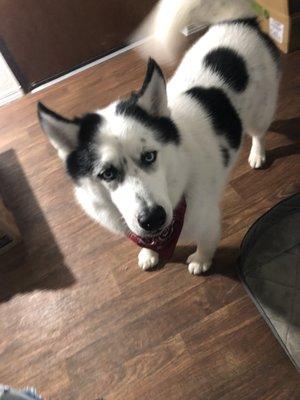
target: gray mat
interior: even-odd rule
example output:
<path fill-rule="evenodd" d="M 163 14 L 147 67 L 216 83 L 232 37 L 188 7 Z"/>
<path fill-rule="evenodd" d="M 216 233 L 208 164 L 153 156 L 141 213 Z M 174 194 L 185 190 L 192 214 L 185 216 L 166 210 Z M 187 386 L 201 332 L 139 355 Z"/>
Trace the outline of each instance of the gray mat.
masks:
<path fill-rule="evenodd" d="M 296 194 L 278 204 L 259 219 L 250 229 L 246 235 L 242 244 L 238 267 L 239 273 L 252 299 L 277 338 L 296 367 L 300 371 L 300 194 Z"/>

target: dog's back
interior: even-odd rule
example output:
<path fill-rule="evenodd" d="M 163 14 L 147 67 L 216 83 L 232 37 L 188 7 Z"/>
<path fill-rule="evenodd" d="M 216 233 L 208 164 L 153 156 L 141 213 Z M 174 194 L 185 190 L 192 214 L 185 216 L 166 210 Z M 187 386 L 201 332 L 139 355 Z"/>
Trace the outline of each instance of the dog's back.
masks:
<path fill-rule="evenodd" d="M 194 44 L 184 57 L 168 86 L 168 97 L 170 109 L 175 119 L 178 112 L 183 116 L 184 107 L 188 113 L 192 123 L 194 113 L 195 126 L 204 119 L 210 117 L 215 131 L 223 134 L 218 136 L 226 165 L 232 165 L 240 145 L 243 134 L 247 132 L 253 139 L 254 145 L 249 160 L 251 166 L 255 168 L 260 167 L 265 159 L 263 141 L 263 137 L 271 122 L 275 111 L 280 73 L 280 58 L 278 50 L 270 38 L 261 31 L 252 8 L 252 1 L 244 0 L 211 1 L 207 0 L 162 0 L 155 11 L 150 29 L 155 40 L 155 47 L 173 58 L 180 43 L 180 32 L 185 25 L 196 24 L 209 26 L 207 33 Z M 198 103 L 199 108 L 196 112 L 190 100 Z"/>
<path fill-rule="evenodd" d="M 243 131 L 250 133 L 254 131 L 265 131 L 268 127 L 275 111 L 280 73 L 280 59 L 279 52 L 274 44 L 266 35 L 262 33 L 255 18 L 247 18 L 243 19 L 235 19 L 218 23 L 210 27 L 208 31 L 186 54 L 168 86 L 168 91 L 171 107 L 173 101 L 179 94 L 198 86 L 205 88 L 220 88 L 229 98 L 239 115 L 243 123 Z"/>

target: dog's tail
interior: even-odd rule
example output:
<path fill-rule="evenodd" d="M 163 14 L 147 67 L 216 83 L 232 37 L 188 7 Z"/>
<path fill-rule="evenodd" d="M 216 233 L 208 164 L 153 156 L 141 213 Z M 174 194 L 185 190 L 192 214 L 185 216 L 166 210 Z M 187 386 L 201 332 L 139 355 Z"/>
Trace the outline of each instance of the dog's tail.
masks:
<path fill-rule="evenodd" d="M 140 35 L 149 35 L 153 37 L 156 48 L 155 53 L 160 52 L 170 55 L 176 55 L 177 49 L 179 49 L 184 38 L 181 32 L 186 27 L 191 25 L 198 26 L 207 26 L 227 20 L 255 17 L 255 13 L 252 6 L 253 0 L 161 0 L 149 18 L 147 18 L 140 31 Z"/>

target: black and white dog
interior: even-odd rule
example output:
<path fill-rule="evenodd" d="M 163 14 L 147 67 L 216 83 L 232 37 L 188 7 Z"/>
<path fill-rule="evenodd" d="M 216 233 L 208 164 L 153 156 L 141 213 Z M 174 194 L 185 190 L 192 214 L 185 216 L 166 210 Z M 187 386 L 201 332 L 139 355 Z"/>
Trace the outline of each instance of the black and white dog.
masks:
<path fill-rule="evenodd" d="M 174 212 L 184 197 L 186 205 L 186 212 L 180 239 L 197 243 L 197 250 L 187 260 L 189 272 L 197 275 L 209 269 L 220 237 L 220 213 L 219 204 L 229 173 L 235 163 L 245 132 L 252 137 L 252 147 L 249 158 L 251 168 L 259 168 L 265 161 L 264 136 L 272 120 L 275 111 L 280 73 L 278 51 L 274 44 L 260 29 L 251 9 L 251 2 L 244 0 L 161 0 L 152 26 L 157 42 L 166 49 L 174 47 L 173 36 L 189 23 L 210 23 L 208 31 L 186 54 L 171 80 L 166 84 L 162 71 L 154 60 L 150 59 L 145 80 L 141 89 L 133 94 L 130 99 L 115 102 L 103 109 L 72 120 L 62 117 L 39 103 L 39 116 L 42 128 L 66 165 L 67 171 L 74 181 L 76 197 L 88 215 L 111 231 L 125 235 L 132 234 L 140 238 L 156 238 L 174 222 Z M 154 267 L 159 262 L 159 253 L 147 246 L 140 251 L 138 258 L 139 266 L 145 270 Z"/>

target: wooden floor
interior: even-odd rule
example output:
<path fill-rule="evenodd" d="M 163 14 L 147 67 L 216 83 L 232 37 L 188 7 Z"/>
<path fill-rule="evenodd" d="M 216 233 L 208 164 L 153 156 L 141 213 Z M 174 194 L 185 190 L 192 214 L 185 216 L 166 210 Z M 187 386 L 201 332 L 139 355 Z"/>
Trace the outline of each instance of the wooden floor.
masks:
<path fill-rule="evenodd" d="M 2 265 L 0 269 L 0 382 L 17 387 L 34 386 L 49 400 L 94 400 L 102 398 L 106 400 L 174 400 L 300 400 L 300 377 L 247 295 L 236 274 L 234 264 L 242 238 L 252 223 L 273 205 L 300 189 L 300 51 L 284 58 L 284 71 L 277 114 L 267 139 L 268 169 L 251 171 L 246 161 L 249 150 L 249 139 L 233 173 L 224 201 L 223 238 L 210 274 L 198 277 L 189 275 L 184 260 L 190 249 L 182 248 L 177 251 L 172 261 L 159 271 L 145 273 L 139 270 L 136 261 L 138 249 L 126 239 L 115 237 L 89 220 L 74 202 L 71 184 L 53 150 L 41 132 L 36 117 L 36 104 L 38 100 L 70 117 L 104 105 L 136 88 L 142 79 L 145 66 L 136 54 L 131 52 L 81 73 L 43 91 L 26 97 L 0 109 L 0 160 L 1 188 L 15 215 L 23 235 L 26 255 L 15 267 Z"/>

